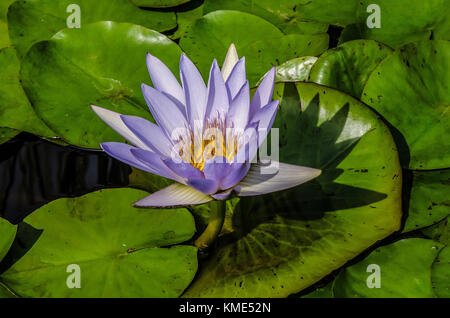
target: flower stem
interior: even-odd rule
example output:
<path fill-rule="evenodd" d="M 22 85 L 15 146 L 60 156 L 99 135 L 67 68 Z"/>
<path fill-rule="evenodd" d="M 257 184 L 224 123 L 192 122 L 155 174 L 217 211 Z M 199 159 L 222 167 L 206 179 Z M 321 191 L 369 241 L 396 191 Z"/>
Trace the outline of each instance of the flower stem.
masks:
<path fill-rule="evenodd" d="M 210 203 L 211 207 L 211 211 L 210 218 L 209 222 L 205 230 L 196 240 L 194 244 L 197 247 L 202 251 L 206 250 L 212 245 L 219 234 L 222 228 L 224 222 L 226 207 L 226 200 L 217 200 Z"/>

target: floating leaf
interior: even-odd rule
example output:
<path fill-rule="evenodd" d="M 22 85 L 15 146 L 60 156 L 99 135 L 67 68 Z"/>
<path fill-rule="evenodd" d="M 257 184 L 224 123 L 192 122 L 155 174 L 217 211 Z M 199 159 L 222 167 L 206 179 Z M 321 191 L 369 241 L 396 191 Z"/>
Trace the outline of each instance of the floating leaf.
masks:
<path fill-rule="evenodd" d="M 358 40 L 347 42 L 322 54 L 311 70 L 310 75 L 310 81 L 338 89 L 351 95 L 359 99 L 363 90 L 365 84 L 371 73 L 382 60 L 392 52 L 392 49 L 380 43 L 374 41 L 364 40 Z"/>
<path fill-rule="evenodd" d="M 438 170 L 434 171 L 412 171 L 412 186 L 410 195 L 408 216 L 403 231 L 405 232 L 429 226 L 437 223 L 449 215 L 450 211 L 450 200 L 448 195 L 450 188 L 450 170 Z"/>
<path fill-rule="evenodd" d="M 8 128 L 0 127 L 0 144 L 1 144 L 9 140 L 18 134 L 19 132 L 15 130 Z"/>
<path fill-rule="evenodd" d="M 132 207 L 132 203 L 145 196 L 147 192 L 131 189 L 114 189 L 95 192 L 78 198 L 58 199 L 38 209 L 23 221 L 37 231 L 42 231 L 36 242 L 27 253 L 0 276 L 0 280 L 23 297 L 175 297 L 181 294 L 194 277 L 197 265 L 196 248 L 189 246 L 166 247 L 188 240 L 196 230 L 192 215 L 186 209 L 168 210 L 139 210 Z M 66 271 L 70 264 L 78 265 L 80 270 L 81 288 L 68 288 L 66 282 L 71 273 Z"/>
<path fill-rule="evenodd" d="M 376 115 L 363 104 L 343 93 L 317 84 L 301 83 L 283 83 L 283 99 L 273 127 L 280 129 L 280 161 L 323 169 L 322 175 L 315 180 L 290 190 L 267 195 L 240 199 L 235 208 L 228 233 L 220 237 L 217 248 L 201 267 L 199 274 L 184 296 L 189 297 L 284 297 L 302 290 L 318 281 L 381 239 L 399 229 L 401 216 L 401 171 L 394 142 L 388 129 Z"/>
<path fill-rule="evenodd" d="M 351 25 L 347 25 L 342 31 L 340 36 L 338 40 L 338 44 L 340 45 L 346 42 L 360 39 L 361 38 L 359 34 L 358 28 L 356 24 L 349 24 Z"/>
<path fill-rule="evenodd" d="M 98 148 L 100 142 L 111 141 L 123 141 L 123 139 L 94 114 L 89 105 L 93 104 L 125 114 L 152 119 L 141 91 L 141 82 L 151 84 L 145 60 L 147 51 L 158 57 L 175 73 L 178 74 L 178 64 L 181 51 L 177 45 L 162 34 L 137 25 L 109 22 L 100 22 L 85 26 L 81 29 L 68 29 L 59 33 L 49 41 L 44 41 L 34 45 L 24 58 L 21 73 L 24 88 L 38 115 L 61 137 L 68 143 L 83 147 Z"/>
<path fill-rule="evenodd" d="M 0 299 L 3 298 L 13 298 L 17 296 L 5 285 L 0 282 Z"/>
<path fill-rule="evenodd" d="M 137 6 L 141 7 L 154 8 L 164 8 L 177 6 L 185 3 L 191 1 L 189 0 L 130 0 L 130 2 Z"/>
<path fill-rule="evenodd" d="M 357 22 L 355 14 L 356 8 L 358 1 L 356 0 L 348 0 L 344 1 L 336 0 L 297 0 L 296 3 L 296 11 L 301 19 L 342 26 L 343 26 Z"/>
<path fill-rule="evenodd" d="M 335 280 L 333 289 L 336 297 L 357 297 L 380 298 L 428 298 L 435 297 L 431 286 L 430 268 L 439 251 L 443 246 L 437 242 L 425 239 L 413 238 L 398 241 L 392 244 L 380 247 L 375 250 L 363 260 L 341 271 Z M 372 264 L 379 266 L 380 276 L 379 275 L 380 288 L 370 288 L 368 285 L 376 282 L 376 278 L 370 275 L 376 275 L 376 270 L 369 267 Z"/>
<path fill-rule="evenodd" d="M 317 60 L 317 57 L 309 56 L 304 56 L 306 57 L 301 57 L 290 60 L 276 67 L 276 82 L 304 81 L 308 79 L 310 71 L 314 64 Z"/>
<path fill-rule="evenodd" d="M 224 10 L 211 12 L 190 25 L 180 41 L 180 46 L 196 64 L 205 79 L 208 75 L 212 60 L 216 57 L 220 66 L 223 62 L 229 45 L 235 43 L 239 56 L 246 56 L 247 74 L 251 86 L 255 85 L 260 78 L 269 70 L 272 65 L 278 65 L 285 61 L 296 57 L 321 54 L 328 46 L 328 34 L 310 35 L 301 35 L 297 34 L 285 35 L 277 28 L 263 19 L 253 15 L 241 12 Z"/>
<path fill-rule="evenodd" d="M 356 10 L 357 22 L 356 26 L 351 27 L 353 31 L 345 33 L 353 33 L 352 38 L 372 39 L 386 44 L 394 48 L 397 48 L 407 43 L 420 40 L 437 39 L 450 40 L 450 21 L 447 16 L 450 11 L 450 2 L 446 0 L 430 0 L 426 1 L 420 0 L 378 0 L 375 2 L 371 0 L 362 0 L 356 2 L 357 6 Z M 372 21 L 373 8 L 368 13 L 368 6 L 375 3 L 379 7 L 380 27 L 371 27 L 367 22 L 368 19 Z"/>
<path fill-rule="evenodd" d="M 203 11 L 204 6 L 202 0 L 192 0 L 186 4 L 186 8 L 184 8 L 175 12 L 177 19 L 177 25 L 178 23 L 177 29 L 173 35 L 169 36 L 172 39 L 179 39 L 185 32 L 188 26 L 196 20 L 203 16 Z"/>
<path fill-rule="evenodd" d="M 50 39 L 57 32 L 68 27 L 67 20 L 72 21 L 71 15 L 77 13 L 74 4 L 79 7 L 80 19 L 80 26 L 83 28 L 90 23 L 101 21 L 129 22 L 159 31 L 164 31 L 172 29 L 176 27 L 176 18 L 174 12 L 160 12 L 141 10 L 133 5 L 127 0 L 98 0 L 94 1 L 90 0 L 79 0 L 75 1 L 71 0 L 29 0 L 25 1 L 17 1 L 10 6 L 8 13 L 9 34 L 12 43 L 17 50 L 19 58 L 22 58 L 30 47 L 37 42 Z M 95 44 L 95 40 L 91 43 Z"/>
<path fill-rule="evenodd" d="M 450 106 L 450 79 L 448 70 L 450 69 L 450 41 L 422 41 L 406 45 L 382 61 L 372 73 L 367 82 L 362 95 L 362 101 L 371 106 L 402 134 L 407 146 L 398 144 L 403 166 L 413 169 L 434 169 L 450 167 L 450 138 L 448 138 L 448 128 L 450 124 L 450 115 L 448 111 Z"/>
<path fill-rule="evenodd" d="M 450 245 L 450 226 L 448 222 L 448 216 L 447 218 L 438 223 L 423 230 L 422 231 L 423 234 L 432 239 L 446 245 Z"/>
<path fill-rule="evenodd" d="M 0 48 L 2 48 L 6 47 L 10 45 L 10 41 L 8 32 L 7 15 L 7 11 L 10 4 L 16 0 L 2 0 L 0 3 Z"/>
<path fill-rule="evenodd" d="M 232 11 L 214 11 L 197 20 L 189 26 L 180 41 L 180 46 L 197 65 L 204 77 L 208 77 L 211 62 L 214 58 L 218 58 L 219 66 L 223 63 L 224 58 L 230 43 L 235 43 L 240 56 L 242 55 L 241 48 L 255 41 L 267 38 L 280 38 L 284 34 L 272 24 L 256 16 L 242 12 Z M 249 59 L 247 57 L 247 65 Z"/>
<path fill-rule="evenodd" d="M 17 226 L 10 223 L 6 220 L 0 217 L 0 263 L 8 252 L 14 240 L 17 230 Z M 5 285 L 0 282 L 0 298 L 10 298 L 15 297 L 15 294 Z M 0 129 L 0 144 L 1 142 L 1 127 Z"/>
<path fill-rule="evenodd" d="M 2 260 L 9 250 L 16 234 L 17 228 L 17 226 L 13 225 L 6 220 L 2 218 L 0 218 L 0 261 Z"/>
<path fill-rule="evenodd" d="M 245 12 L 256 15 L 264 19 L 273 24 L 286 34 L 298 33 L 303 34 L 313 34 L 322 33 L 327 31 L 328 25 L 321 23 L 309 21 L 303 21 L 299 19 L 299 13 L 297 10 L 298 4 L 298 0 L 287 0 L 282 1 L 276 0 L 260 0 L 256 1 L 252 0 L 206 0 L 204 10 L 207 13 L 219 10 L 233 10 Z"/>
<path fill-rule="evenodd" d="M 446 298 L 450 298 L 450 284 L 449 286 L 450 278 L 450 248 L 447 246 L 441 250 L 439 254 L 435 260 L 431 268 L 431 280 L 434 292 L 439 297 Z"/>
<path fill-rule="evenodd" d="M 247 78 L 249 79 L 250 85 L 254 86 L 259 79 L 274 65 L 277 65 L 284 61 L 292 59 L 298 56 L 318 55 L 327 49 L 328 45 L 328 34 L 312 35 L 306 35 L 290 34 L 292 35 L 287 35 L 274 41 L 272 39 L 256 41 L 247 46 L 243 47 L 239 52 L 242 52 L 242 56 L 246 56 L 247 70 Z"/>
<path fill-rule="evenodd" d="M 12 128 L 21 131 L 26 131 L 41 136 L 51 137 L 55 135 L 37 116 L 28 99 L 24 92 L 19 80 L 20 63 L 17 57 L 14 48 L 5 48 L 0 50 L 0 68 L 2 71 L 2 76 L 0 79 L 0 126 Z"/>
<path fill-rule="evenodd" d="M 302 296 L 302 298 L 334 298 L 333 288 L 333 281 L 326 285 L 318 288 L 312 292 L 306 295 Z"/>

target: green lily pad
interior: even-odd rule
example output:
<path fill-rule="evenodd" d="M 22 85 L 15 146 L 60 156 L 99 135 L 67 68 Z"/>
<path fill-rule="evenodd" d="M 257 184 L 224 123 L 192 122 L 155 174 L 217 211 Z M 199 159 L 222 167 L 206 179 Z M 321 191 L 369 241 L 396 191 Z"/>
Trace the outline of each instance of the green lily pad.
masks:
<path fill-rule="evenodd" d="M 397 48 L 407 43 L 415 41 L 433 39 L 439 39 L 450 40 L 450 21 L 448 18 L 448 12 L 450 12 L 450 2 L 446 0 L 430 0 L 426 1 L 420 0 L 379 0 L 375 2 L 371 0 L 362 0 L 357 2 L 356 14 L 357 20 L 356 28 L 352 29 L 356 31 L 358 38 L 376 40 L 392 47 Z M 380 28 L 370 28 L 367 24 L 367 20 L 372 13 L 367 11 L 368 6 L 374 3 L 380 7 Z"/>
<path fill-rule="evenodd" d="M 303 34 L 314 34 L 326 32 L 328 27 L 327 24 L 310 21 L 302 21 L 299 17 L 299 13 L 297 10 L 298 0 L 290 0 L 286 1 L 272 0 L 206 0 L 204 10 L 207 13 L 219 10 L 232 10 L 246 12 L 260 17 L 275 25 L 286 34 L 298 33 Z"/>
<path fill-rule="evenodd" d="M 339 90 L 347 93 L 359 99 L 360 98 L 365 84 L 371 73 L 382 60 L 392 52 L 392 49 L 378 42 L 366 40 L 358 40 L 347 42 L 322 54 L 311 70 L 309 80 L 324 85 L 335 88 Z"/>
<path fill-rule="evenodd" d="M 291 34 L 278 39 L 275 41 L 271 39 L 256 41 L 244 47 L 238 51 L 242 56 L 246 56 L 247 72 L 247 77 L 251 86 L 254 86 L 259 79 L 274 65 L 278 65 L 284 61 L 290 60 L 299 56 L 309 56 L 318 55 L 327 49 L 329 38 L 327 34 L 307 35 Z"/>
<path fill-rule="evenodd" d="M 15 130 L 8 128 L 0 127 L 0 144 L 1 144 L 9 140 L 18 134 L 19 132 Z"/>
<path fill-rule="evenodd" d="M 37 42 L 50 39 L 57 32 L 68 27 L 67 20 L 74 11 L 68 10 L 68 6 L 72 4 L 78 5 L 80 9 L 80 25 L 82 29 L 88 24 L 93 22 L 104 21 L 127 22 L 139 25 L 159 31 L 164 31 L 172 29 L 176 27 L 176 18 L 174 12 L 158 12 L 142 10 L 136 7 L 126 0 L 98 0 L 94 1 L 90 0 L 78 0 L 75 2 L 71 0 L 62 0 L 58 1 L 50 0 L 29 0 L 25 1 L 16 1 L 9 9 L 8 14 L 9 34 L 12 43 L 15 47 L 18 53 L 20 60 L 32 45 Z"/>
<path fill-rule="evenodd" d="M 314 64 L 318 58 L 314 56 L 305 56 L 301 57 L 292 59 L 285 62 L 280 65 L 276 66 L 276 73 L 275 82 L 278 83 L 288 82 L 307 81 L 309 77 L 310 71 Z M 259 86 L 264 77 L 263 75 L 255 86 Z M 256 87 L 251 90 L 252 98 L 256 91 Z M 277 93 L 277 91 L 274 92 Z M 279 99 L 278 98 L 273 99 Z"/>
<path fill-rule="evenodd" d="M 274 65 L 278 65 L 287 60 L 297 57 L 318 55 L 328 48 L 328 34 L 306 35 L 295 34 L 285 35 L 273 25 L 261 18 L 250 14 L 235 11 L 219 10 L 210 13 L 192 23 L 188 28 L 180 41 L 180 46 L 196 64 L 205 79 L 208 77 L 212 59 L 217 58 L 219 65 L 223 63 L 228 48 L 231 43 L 235 43 L 239 56 L 246 56 L 247 76 L 251 86 L 255 85 L 262 76 Z"/>
<path fill-rule="evenodd" d="M 15 0 L 2 0 L 0 3 L 0 17 L 2 20 L 6 20 L 8 8 Z"/>
<path fill-rule="evenodd" d="M 6 47 L 10 45 L 10 41 L 8 32 L 7 15 L 7 11 L 10 4 L 16 0 L 2 0 L 0 3 L 0 48 L 2 48 Z"/>
<path fill-rule="evenodd" d="M 322 287 L 317 288 L 317 289 L 310 293 L 301 297 L 302 298 L 334 298 L 333 287 L 333 281 Z"/>
<path fill-rule="evenodd" d="M 0 263 L 8 252 L 14 240 L 17 230 L 17 226 L 11 224 L 6 220 L 0 217 Z M 0 282 L 0 298 L 12 298 L 16 295 L 5 285 Z M 0 127 L 0 145 L 1 143 L 1 129 Z"/>
<path fill-rule="evenodd" d="M 174 73 L 178 75 L 178 64 L 181 51 L 177 45 L 162 34 L 137 25 L 109 22 L 100 22 L 84 26 L 81 30 L 69 29 L 62 31 L 50 40 L 35 44 L 24 58 L 21 71 L 21 77 L 25 91 L 40 118 L 60 137 L 70 144 L 91 148 L 98 148 L 100 142 L 111 141 L 125 141 L 94 114 L 89 105 L 93 104 L 126 114 L 152 119 L 141 91 L 141 82 L 151 83 L 146 65 L 146 53 L 148 52 L 160 58 Z"/>
<path fill-rule="evenodd" d="M 438 297 L 445 298 L 450 298 L 450 284 L 449 286 L 450 278 L 450 248 L 447 246 L 441 250 L 439 254 L 435 260 L 431 268 L 431 280 L 434 292 Z"/>
<path fill-rule="evenodd" d="M 17 226 L 13 225 L 6 220 L 2 218 L 0 218 L 0 261 L 2 260 L 9 250 L 14 239 L 16 234 L 17 228 Z"/>
<path fill-rule="evenodd" d="M 17 297 L 8 287 L 0 282 L 0 299 L 3 298 L 13 298 Z"/>
<path fill-rule="evenodd" d="M 403 231 L 406 232 L 435 224 L 447 217 L 450 213 L 450 200 L 448 196 L 450 188 L 450 170 L 438 170 L 434 171 L 412 171 L 413 178 L 409 204 L 409 211 Z"/>
<path fill-rule="evenodd" d="M 322 169 L 322 175 L 310 182 L 289 190 L 261 196 L 241 198 L 234 211 L 231 222 L 231 231 L 219 238 L 217 248 L 200 268 L 197 278 L 183 296 L 190 297 L 284 297 L 309 287 L 381 239 L 399 229 L 401 217 L 401 170 L 395 145 L 388 129 L 372 111 L 355 99 L 339 91 L 312 83 L 295 83 L 278 84 L 278 91 L 282 90 L 283 99 L 273 127 L 280 129 L 280 161 Z"/>
<path fill-rule="evenodd" d="M 357 297 L 380 298 L 428 298 L 435 297 L 431 283 L 431 273 L 430 268 L 433 262 L 443 245 L 434 241 L 425 239 L 413 238 L 398 241 L 392 244 L 380 247 L 375 250 L 363 260 L 341 271 L 334 282 L 334 293 L 336 297 Z M 377 274 L 368 266 L 373 264 L 379 266 L 379 275 L 380 288 L 369 288 L 367 283 L 369 279 L 373 283 L 375 278 L 369 276 Z"/>
<path fill-rule="evenodd" d="M 130 2 L 137 6 L 141 7 L 154 8 L 164 8 L 177 6 L 186 3 L 190 1 L 191 0 L 130 0 Z"/>
<path fill-rule="evenodd" d="M 443 220 L 437 224 L 434 225 L 422 230 L 422 233 L 426 235 L 428 237 L 445 245 L 450 245 L 450 227 L 448 217 L 447 218 Z"/>
<path fill-rule="evenodd" d="M 355 14 L 356 8 L 359 1 L 355 0 L 348 0 L 344 1 L 336 0 L 300 0 L 296 2 L 296 12 L 298 12 L 300 19 L 336 25 L 343 26 L 357 22 Z"/>
<path fill-rule="evenodd" d="M 78 198 L 59 199 L 44 206 L 34 212 L 23 221 L 31 227 L 42 232 L 36 242 L 27 253 L 0 276 L 1 281 L 23 297 L 175 297 L 181 294 L 194 277 L 197 267 L 197 249 L 191 246 L 168 246 L 186 241 L 195 233 L 194 219 L 186 209 L 168 210 L 140 210 L 132 207 L 132 203 L 146 195 L 144 191 L 132 189 L 112 189 L 98 191 Z M 79 265 L 81 288 L 68 288 L 66 282 L 71 273 L 66 270 L 70 264 Z"/>
<path fill-rule="evenodd" d="M 7 24 L 7 23 L 0 19 L 0 48 L 2 48 L 6 47 L 10 45 L 9 37 L 7 29 L 8 29 Z"/>
<path fill-rule="evenodd" d="M 413 169 L 434 169 L 450 167 L 450 140 L 448 136 L 448 128 L 450 124 L 450 115 L 448 111 L 450 106 L 450 78 L 448 70 L 450 69 L 450 41 L 421 41 L 406 45 L 382 61 L 372 73 L 367 82 L 362 95 L 362 101 L 371 106 L 401 133 L 408 147 L 399 145 L 403 166 Z"/>
<path fill-rule="evenodd" d="M 338 40 L 338 45 L 340 45 L 346 42 L 356 40 L 361 39 L 358 28 L 356 24 L 349 24 L 351 25 L 347 25 L 342 31 L 340 36 Z"/>
<path fill-rule="evenodd" d="M 238 50 L 238 54 L 242 56 L 241 48 L 255 41 L 267 38 L 279 38 L 283 36 L 282 32 L 272 24 L 257 16 L 241 12 L 224 10 L 220 10 L 209 13 L 197 20 L 189 26 L 180 41 L 180 46 L 197 65 L 204 77 L 208 76 L 212 60 L 216 57 L 220 65 L 223 63 L 226 53 L 230 44 L 234 43 Z M 247 60 L 247 66 L 249 61 L 250 56 Z"/>
<path fill-rule="evenodd" d="M 276 67 L 276 75 L 275 82 L 288 82 L 303 81 L 307 81 L 309 77 L 310 71 L 312 67 L 318 58 L 313 56 L 306 56 L 297 58 L 287 61 Z M 262 81 L 261 77 L 257 85 Z"/>
<path fill-rule="evenodd" d="M 185 6 L 188 7 L 183 9 L 175 12 L 177 19 L 177 30 L 173 33 L 175 34 L 168 36 L 172 39 L 179 39 L 185 32 L 188 26 L 196 20 L 202 18 L 203 14 L 204 3 L 200 0 L 192 0 Z"/>
<path fill-rule="evenodd" d="M 0 79 L 0 127 L 7 127 L 22 131 L 26 131 L 41 136 L 51 137 L 55 135 L 37 116 L 28 99 L 19 81 L 19 77 L 20 63 L 16 55 L 14 48 L 8 47 L 0 50 L 0 69 L 2 69 L 2 76 Z"/>

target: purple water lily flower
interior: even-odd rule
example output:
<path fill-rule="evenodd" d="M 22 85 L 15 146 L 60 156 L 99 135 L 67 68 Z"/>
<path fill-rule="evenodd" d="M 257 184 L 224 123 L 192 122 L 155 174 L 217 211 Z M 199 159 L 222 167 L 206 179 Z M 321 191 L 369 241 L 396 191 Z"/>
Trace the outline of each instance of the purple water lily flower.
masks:
<path fill-rule="evenodd" d="M 279 101 L 272 101 L 275 78 L 275 67 L 265 75 L 251 102 L 249 84 L 246 78 L 245 65 L 245 57 L 239 59 L 234 45 L 231 44 L 221 70 L 216 60 L 212 63 L 208 84 L 205 84 L 197 68 L 183 53 L 180 60 L 180 71 L 181 85 L 169 69 L 157 57 L 147 54 L 147 64 L 154 88 L 142 83 L 143 94 L 157 125 L 143 118 L 125 115 L 92 105 L 94 112 L 118 133 L 135 146 L 114 142 L 106 142 L 101 144 L 102 149 L 111 156 L 136 168 L 176 181 L 171 185 L 135 203 L 138 207 L 169 207 L 201 204 L 214 200 L 224 200 L 233 195 L 242 196 L 253 196 L 282 190 L 302 184 L 320 175 L 321 170 L 276 162 L 278 169 L 275 173 L 262 173 L 263 165 L 254 161 L 258 147 L 266 137 L 275 119 Z"/>

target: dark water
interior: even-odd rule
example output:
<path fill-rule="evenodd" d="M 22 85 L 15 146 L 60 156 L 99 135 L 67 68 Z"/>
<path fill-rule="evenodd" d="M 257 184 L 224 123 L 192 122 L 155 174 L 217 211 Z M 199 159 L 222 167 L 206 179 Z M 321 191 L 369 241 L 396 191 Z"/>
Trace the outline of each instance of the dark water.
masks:
<path fill-rule="evenodd" d="M 33 211 L 51 201 L 63 197 L 70 197 L 79 196 L 103 188 L 121 187 L 129 184 L 130 167 L 108 156 L 100 151 L 79 149 L 71 146 L 61 146 L 26 133 L 22 133 L 0 146 L 0 215 L 14 224 L 19 223 L 22 219 Z"/>

